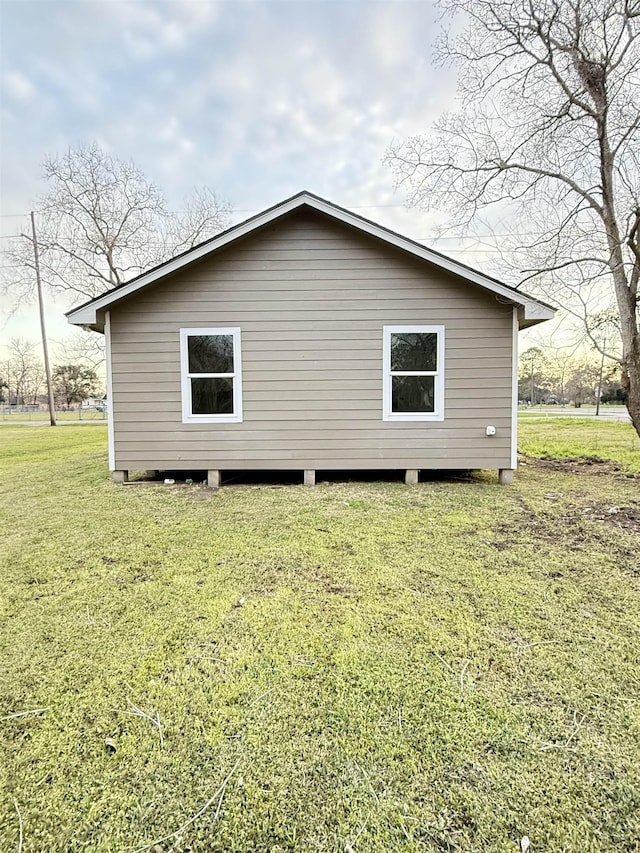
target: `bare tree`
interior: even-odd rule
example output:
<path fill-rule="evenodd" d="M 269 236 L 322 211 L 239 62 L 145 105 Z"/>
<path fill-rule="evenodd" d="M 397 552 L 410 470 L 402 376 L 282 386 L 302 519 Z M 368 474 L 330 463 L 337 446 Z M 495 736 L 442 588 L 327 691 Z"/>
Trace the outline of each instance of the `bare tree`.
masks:
<path fill-rule="evenodd" d="M 8 346 L 9 358 L 6 367 L 9 403 L 14 399 L 18 407 L 36 404 L 38 396 L 46 385 L 46 379 L 44 367 L 37 354 L 39 347 L 37 343 L 23 338 L 12 338 Z"/>
<path fill-rule="evenodd" d="M 443 0 L 444 12 L 464 20 L 461 28 L 455 22 L 438 45 L 439 60 L 458 66 L 460 109 L 439 119 L 431 135 L 414 137 L 392 145 L 385 158 L 407 191 L 409 203 L 426 208 L 449 207 L 458 226 L 468 225 L 483 208 L 492 207 L 514 223 L 517 246 L 529 260 L 520 283 L 537 284 L 557 294 L 570 294 L 587 304 L 594 293 L 601 302 L 608 292 L 615 304 L 622 339 L 621 380 L 629 395 L 627 404 L 634 426 L 640 435 L 640 339 L 638 309 L 638 286 L 640 272 L 640 1 L 630 0 Z"/>
<path fill-rule="evenodd" d="M 95 371 L 99 371 L 105 361 L 105 340 L 103 335 L 83 330 L 78 330 L 63 341 L 58 343 L 56 347 L 56 358 L 59 363 L 70 364 L 77 364 Z"/>
<path fill-rule="evenodd" d="M 48 158 L 44 164 L 44 174 L 50 188 L 37 207 L 39 249 L 42 277 L 53 291 L 63 291 L 76 300 L 92 298 L 222 230 L 227 223 L 230 207 L 211 190 L 198 190 L 186 203 L 182 213 L 169 212 L 162 192 L 147 179 L 136 165 L 111 156 L 94 144 L 67 150 L 65 154 Z M 3 288 L 18 302 L 31 297 L 33 286 L 33 261 L 29 241 L 23 238 L 15 241 L 9 252 L 13 274 L 4 281 Z"/>

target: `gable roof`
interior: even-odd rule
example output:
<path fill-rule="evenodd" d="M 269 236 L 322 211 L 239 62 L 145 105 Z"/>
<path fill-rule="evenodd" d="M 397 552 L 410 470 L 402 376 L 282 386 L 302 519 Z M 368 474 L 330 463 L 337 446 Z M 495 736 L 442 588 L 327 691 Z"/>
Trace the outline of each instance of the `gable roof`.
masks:
<path fill-rule="evenodd" d="M 261 228 L 298 209 L 306 207 L 394 246 L 437 267 L 504 298 L 520 308 L 519 315 L 520 329 L 553 318 L 555 311 L 553 307 L 451 258 L 317 196 L 307 191 L 303 191 L 234 226 L 155 267 L 67 312 L 68 322 L 102 331 L 104 326 L 103 312 L 119 301 L 171 274 L 229 245 L 235 241 Z"/>

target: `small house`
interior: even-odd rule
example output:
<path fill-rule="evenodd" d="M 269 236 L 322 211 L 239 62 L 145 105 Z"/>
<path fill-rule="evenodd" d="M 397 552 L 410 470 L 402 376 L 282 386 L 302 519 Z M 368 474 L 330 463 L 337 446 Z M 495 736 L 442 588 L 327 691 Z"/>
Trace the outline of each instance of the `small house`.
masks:
<path fill-rule="evenodd" d="M 422 469 L 498 469 L 500 482 L 510 483 L 516 466 L 518 331 L 551 318 L 555 309 L 463 264 L 307 192 L 302 192 L 68 312 L 68 322 L 105 333 L 107 354 L 109 464 L 115 481 L 126 481 L 129 470 L 207 470 L 209 483 L 216 487 L 224 470 L 300 470 L 307 484 L 315 483 L 315 471 L 404 469 L 407 482 L 416 482 Z"/>

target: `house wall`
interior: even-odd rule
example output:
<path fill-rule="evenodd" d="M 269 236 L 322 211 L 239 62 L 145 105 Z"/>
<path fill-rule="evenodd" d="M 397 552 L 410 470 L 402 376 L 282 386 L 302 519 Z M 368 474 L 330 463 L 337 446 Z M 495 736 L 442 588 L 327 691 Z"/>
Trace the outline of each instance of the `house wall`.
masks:
<path fill-rule="evenodd" d="M 497 297 L 407 256 L 400 251 L 315 213 L 299 211 L 130 298 L 111 310 L 111 358 L 115 469 L 246 469 L 511 468 L 512 362 L 513 308 Z M 382 417 L 382 367 L 383 325 L 444 324 L 446 328 L 445 419 L 441 422 L 383 422 Z M 182 424 L 179 328 L 241 326 L 244 422 L 228 424 Z M 495 438 L 484 435 L 488 423 L 497 427 Z"/>

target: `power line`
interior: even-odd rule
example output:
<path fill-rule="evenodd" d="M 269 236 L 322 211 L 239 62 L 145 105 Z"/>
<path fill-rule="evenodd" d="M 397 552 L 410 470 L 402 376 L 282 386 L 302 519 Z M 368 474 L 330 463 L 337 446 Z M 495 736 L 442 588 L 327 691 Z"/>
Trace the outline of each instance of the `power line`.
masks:
<path fill-rule="evenodd" d="M 479 242 L 487 238 L 511 236 L 506 234 L 492 234 L 489 232 L 482 235 L 469 235 L 451 236 L 445 235 L 441 236 L 435 235 L 431 235 L 409 238 L 419 242 L 429 241 L 433 242 L 445 240 L 451 240 L 460 242 L 465 241 L 475 241 Z M 21 234 L 13 234 L 9 235 L 0 235 L 0 239 L 17 239 L 25 236 Z M 147 241 L 145 245 L 156 247 L 166 245 L 161 241 Z M 518 237 L 531 236 L 540 236 L 533 233 L 528 234 L 524 232 L 519 232 Z M 63 248 L 70 248 L 64 246 L 64 244 L 58 244 Z"/>
<path fill-rule="evenodd" d="M 451 247 L 448 251 L 458 254 L 495 254 L 501 251 L 499 247 L 493 248 L 481 248 L 477 249 L 471 248 L 465 248 Z M 0 269 L 22 268 L 22 264 L 15 264 L 13 265 L 1 265 Z M 160 246 L 165 244 L 156 244 L 148 243 L 145 245 L 152 247 Z M 423 242 L 421 239 L 415 238 L 417 242 Z M 61 247 L 64 252 L 65 247 Z M 70 247 L 65 250 L 69 251 Z M 425 248 L 429 248 L 427 245 Z"/>
<path fill-rule="evenodd" d="M 419 242 L 432 241 L 432 242 L 445 240 L 454 241 L 478 241 L 491 238 L 502 238 L 516 236 L 520 238 L 529 237 L 540 237 L 541 235 L 536 232 L 520 232 L 516 235 L 507 233 L 498 233 L 486 232 L 486 233 L 475 235 L 444 235 L 440 236 L 432 235 L 410 238 Z M 0 235 L 0 239 L 16 239 L 24 235 L 16 234 Z M 164 245 L 156 242 L 150 242 L 145 245 L 155 246 Z"/>
<path fill-rule="evenodd" d="M 455 236 L 431 236 L 423 238 L 413 238 L 419 240 L 462 240 L 478 239 L 489 237 L 506 237 L 515 236 L 510 232 L 488 232 L 479 234 Z M 346 208 L 351 210 L 374 209 L 402 208 L 411 211 L 403 204 L 388 204 L 384 205 L 352 205 Z M 264 208 L 232 208 L 230 213 L 250 213 L 261 212 Z M 0 214 L 0 218 L 12 218 L 23 217 L 28 218 L 30 214 L 28 213 L 4 214 Z M 521 231 L 516 235 L 520 237 L 536 236 L 540 236 L 538 232 L 525 232 Z M 4 236 L 0 235 L 0 239 L 10 239 L 13 235 Z M 175 213 L 188 212 L 185 210 L 176 210 Z"/>

